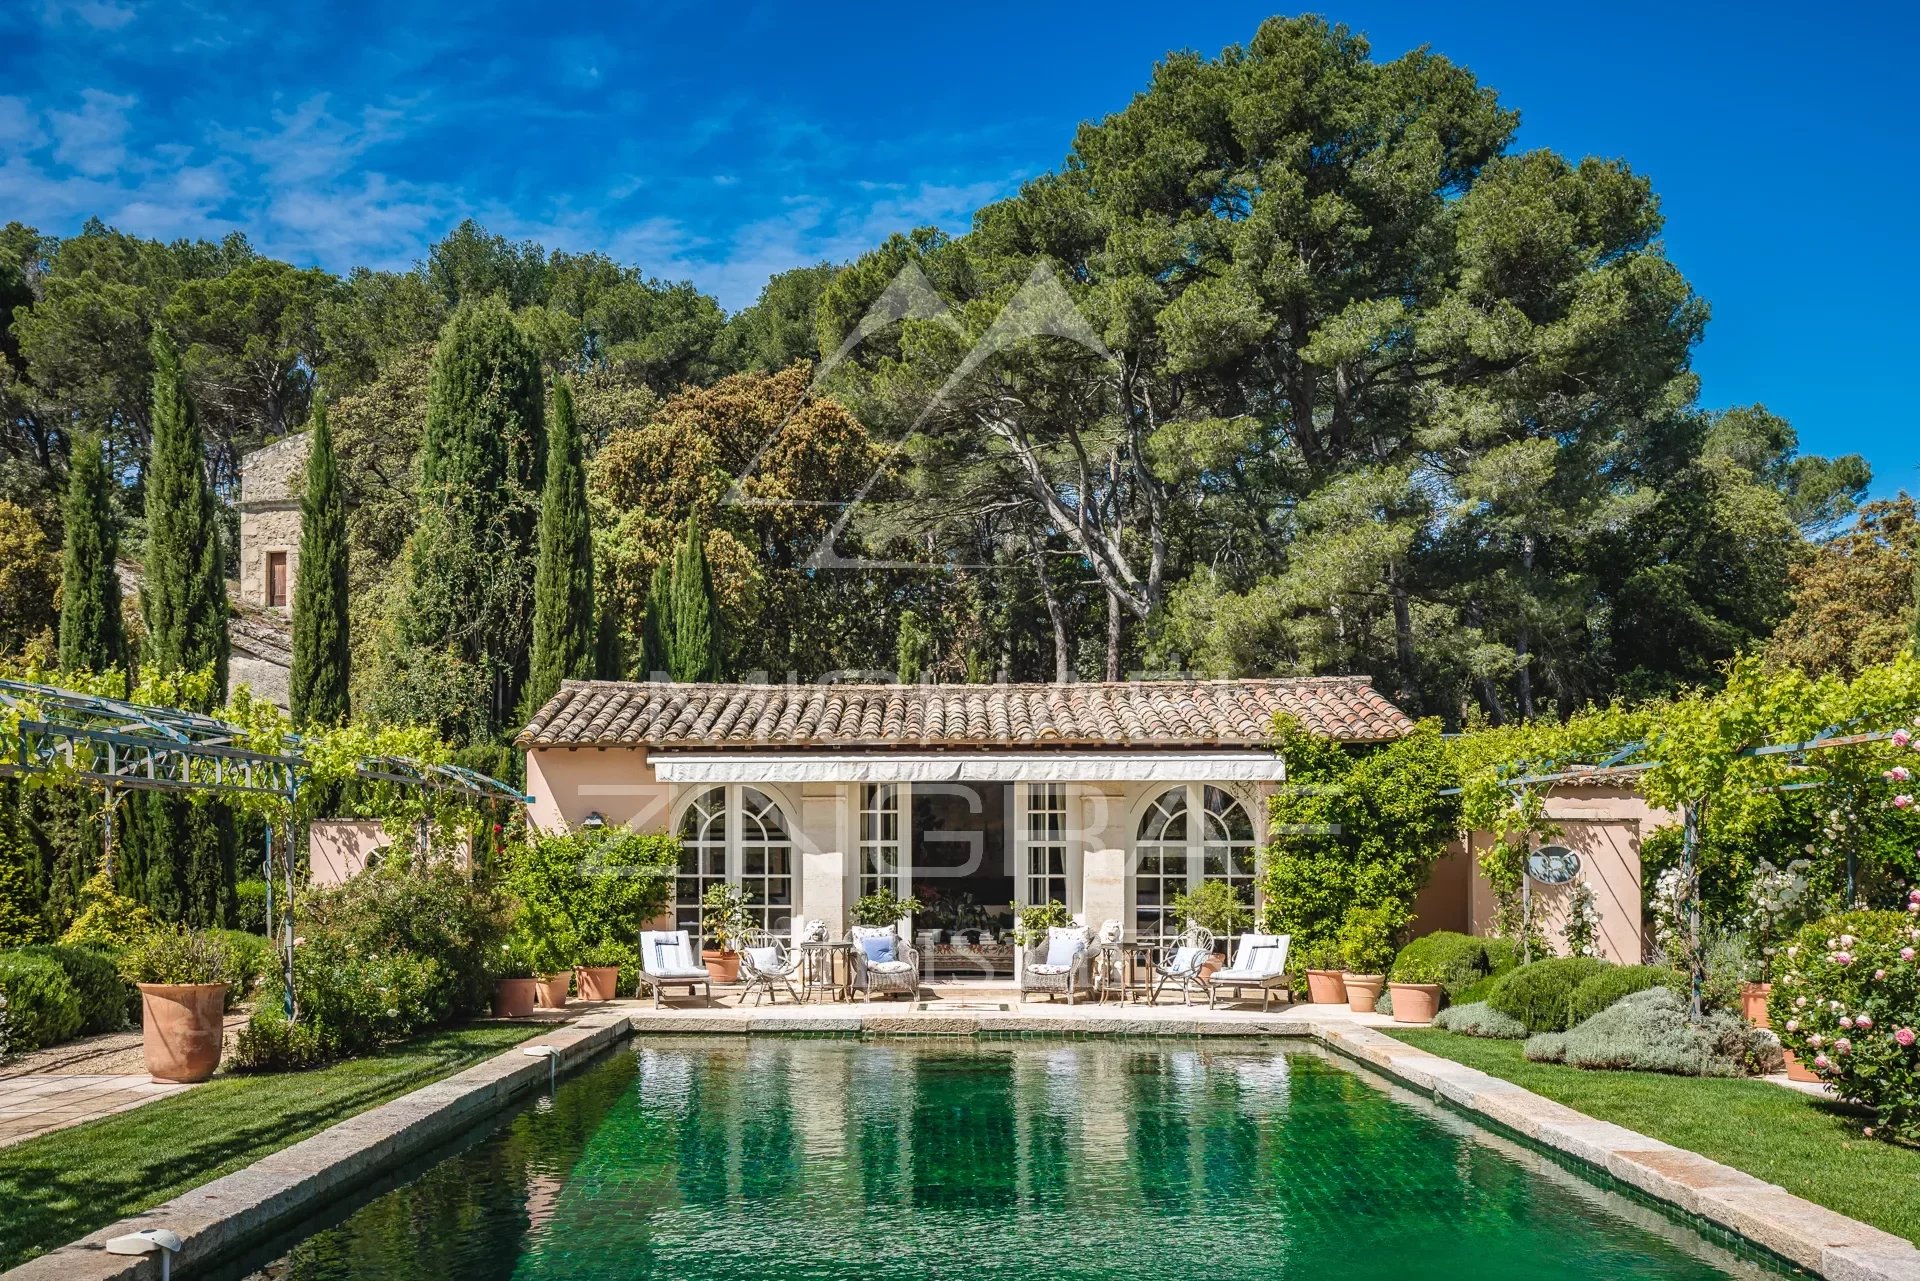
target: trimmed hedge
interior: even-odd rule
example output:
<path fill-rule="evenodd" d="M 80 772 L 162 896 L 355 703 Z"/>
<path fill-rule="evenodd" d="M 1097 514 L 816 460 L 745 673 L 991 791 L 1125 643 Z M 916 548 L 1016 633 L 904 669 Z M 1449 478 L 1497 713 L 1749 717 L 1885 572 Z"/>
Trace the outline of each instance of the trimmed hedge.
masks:
<path fill-rule="evenodd" d="M 1522 1053 L 1530 1061 L 1562 1063 L 1586 1069 L 1647 1071 L 1681 1075 L 1730 1077 L 1777 1070 L 1782 1066 L 1778 1043 L 1769 1031 L 1750 1028 L 1739 1017 L 1725 1012 L 1709 1012 L 1697 1025 L 1689 1019 L 1688 1002 L 1664 984 L 1629 994 L 1568 1032 L 1546 1032 L 1529 1038 Z"/>
<path fill-rule="evenodd" d="M 38 945 L 18 950 L 20 954 L 45 958 L 57 964 L 65 973 L 79 1004 L 81 1019 L 78 1034 L 87 1035 L 119 1031 L 127 1025 L 131 988 L 120 975 L 115 959 L 106 952 L 89 947 L 57 945 Z"/>
<path fill-rule="evenodd" d="M 71 1039 L 82 1026 L 83 1017 L 80 1000 L 61 965 L 46 957 L 13 952 L 0 953 L 0 992 L 7 997 L 11 1049 L 15 1054 Z"/>
<path fill-rule="evenodd" d="M 1518 1021 L 1496 1011 L 1482 1001 L 1455 1005 L 1439 1012 L 1434 1021 L 1434 1026 L 1458 1034 L 1491 1039 L 1521 1039 L 1527 1035 L 1525 1027 Z"/>
<path fill-rule="evenodd" d="M 1625 996 L 1657 987 L 1665 987 L 1678 992 L 1686 986 L 1687 980 L 1678 970 L 1668 966 L 1632 965 L 1628 966 L 1612 966 L 1583 981 L 1572 993 L 1569 1026 L 1576 1026 L 1613 1005 Z"/>
<path fill-rule="evenodd" d="M 1487 996 L 1487 1003 L 1495 1010 L 1519 1021 L 1531 1033 L 1565 1031 L 1572 1021 L 1572 997 L 1581 984 L 1609 966 L 1607 961 L 1584 957 L 1553 957 L 1522 966 L 1503 977 Z"/>
<path fill-rule="evenodd" d="M 1391 981 L 1402 983 L 1436 983 L 1443 987 L 1449 999 L 1458 999 L 1458 995 L 1490 971 L 1485 939 L 1452 931 L 1439 931 L 1413 939 L 1403 948 L 1396 958 L 1390 974 Z"/>

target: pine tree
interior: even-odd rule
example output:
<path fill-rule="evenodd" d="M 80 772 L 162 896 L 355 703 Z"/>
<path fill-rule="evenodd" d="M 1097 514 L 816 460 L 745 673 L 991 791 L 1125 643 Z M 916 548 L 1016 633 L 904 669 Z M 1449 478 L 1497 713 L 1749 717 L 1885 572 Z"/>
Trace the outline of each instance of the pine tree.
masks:
<path fill-rule="evenodd" d="M 350 650 L 348 608 L 348 547 L 344 508 L 332 439 L 323 401 L 316 394 L 311 420 L 299 557 L 292 609 L 292 654 L 289 691 L 292 716 L 296 724 L 340 725 L 349 713 Z"/>
<path fill-rule="evenodd" d="M 148 631 L 147 658 L 165 670 L 197 671 L 211 664 L 214 668 L 216 697 L 224 697 L 228 672 L 227 599 L 215 499 L 205 471 L 203 435 L 187 389 L 178 351 L 162 331 L 156 330 L 152 341 L 153 379 L 152 439 L 146 491 L 147 544 L 144 565 L 143 607 Z"/>
<path fill-rule="evenodd" d="M 445 327 L 435 357 L 421 457 L 421 509 L 409 553 L 410 577 L 395 630 L 405 646 L 451 654 L 485 673 L 489 689 L 486 725 L 501 730 L 517 712 L 528 669 L 532 615 L 532 575 L 539 500 L 545 473 L 544 391 L 537 356 L 499 297 L 463 303 Z"/>
<path fill-rule="evenodd" d="M 111 505 L 110 482 L 98 439 L 88 434 L 73 441 L 68 489 L 65 504 L 65 543 L 63 551 L 58 662 L 63 670 L 102 673 L 127 667 L 120 584 L 114 567 L 118 552 L 118 527 Z"/>
<path fill-rule="evenodd" d="M 524 703 L 528 711 L 536 710 L 557 691 L 563 680 L 591 677 L 595 661 L 596 623 L 591 535 L 588 518 L 584 469 L 571 389 L 564 379 L 554 384 L 553 413 L 538 535 L 538 561 L 534 583 L 533 645 Z"/>
<path fill-rule="evenodd" d="M 665 641 L 666 669 L 674 681 L 710 681 L 720 679 L 723 632 L 698 517 L 689 521 L 682 541 L 674 554 L 671 575 L 670 602 L 662 630 Z"/>

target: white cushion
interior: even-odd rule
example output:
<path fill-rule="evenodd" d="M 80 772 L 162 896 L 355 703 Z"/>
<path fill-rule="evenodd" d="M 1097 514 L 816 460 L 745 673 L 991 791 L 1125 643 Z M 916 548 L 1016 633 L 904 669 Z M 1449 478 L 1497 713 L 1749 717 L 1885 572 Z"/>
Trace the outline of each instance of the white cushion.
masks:
<path fill-rule="evenodd" d="M 690 942 L 684 931 L 647 931 L 642 933 L 641 966 L 647 973 L 660 977 L 684 977 L 705 976 L 705 968 L 695 964 Z"/>
<path fill-rule="evenodd" d="M 1046 962 L 1050 967 L 1070 968 L 1086 947 L 1086 938 L 1084 930 L 1054 927 L 1049 929 Z"/>
<path fill-rule="evenodd" d="M 902 960 L 890 960 L 871 963 L 869 968 L 878 973 L 893 974 L 911 972 L 914 968 L 912 963 Z"/>
<path fill-rule="evenodd" d="M 768 946 L 766 947 L 751 947 L 745 950 L 753 969 L 762 973 L 775 973 L 781 968 L 779 948 Z"/>
<path fill-rule="evenodd" d="M 1280 979 L 1282 975 L 1275 972 L 1255 971 L 1236 969 L 1221 969 L 1213 972 L 1210 978 L 1213 983 L 1230 984 L 1234 982 L 1257 983 Z"/>
<path fill-rule="evenodd" d="M 1208 950 L 1195 946 L 1182 946 L 1177 949 L 1168 967 L 1169 972 L 1177 974 L 1187 973 L 1199 969 Z"/>
<path fill-rule="evenodd" d="M 1029 964 L 1026 968 L 1027 973 L 1039 975 L 1058 975 L 1067 973 L 1072 969 L 1071 965 L 1046 963 Z"/>

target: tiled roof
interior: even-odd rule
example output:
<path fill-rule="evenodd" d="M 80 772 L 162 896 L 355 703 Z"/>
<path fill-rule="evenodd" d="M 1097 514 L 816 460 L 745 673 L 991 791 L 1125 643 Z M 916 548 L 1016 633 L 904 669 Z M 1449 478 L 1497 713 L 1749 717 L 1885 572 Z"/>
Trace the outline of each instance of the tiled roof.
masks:
<path fill-rule="evenodd" d="M 1295 679 L 992 685 L 769 685 L 567 681 L 516 740 L 519 746 L 642 746 L 652 748 L 852 748 L 889 746 L 1006 748 L 1132 746 L 1215 748 L 1266 744 L 1275 713 L 1288 712 L 1315 732 L 1355 743 L 1399 738 L 1411 728 L 1407 717 L 1360 676 Z"/>

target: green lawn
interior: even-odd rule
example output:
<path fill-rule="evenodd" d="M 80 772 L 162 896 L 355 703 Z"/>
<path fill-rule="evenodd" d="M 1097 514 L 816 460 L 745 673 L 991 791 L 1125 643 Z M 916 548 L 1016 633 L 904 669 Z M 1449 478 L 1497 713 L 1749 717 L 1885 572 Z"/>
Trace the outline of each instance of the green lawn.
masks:
<path fill-rule="evenodd" d="M 0 1271 L 248 1164 L 350 1116 L 480 1062 L 541 1032 L 541 1024 L 487 1024 L 429 1034 L 377 1054 L 305 1072 L 225 1077 L 134 1110 L 0 1149 Z"/>
<path fill-rule="evenodd" d="M 1819 1099 L 1761 1081 L 1690 1078 L 1638 1072 L 1597 1071 L 1525 1061 L 1520 1042 L 1471 1038 L 1437 1030 L 1396 1030 L 1390 1034 L 1409 1044 L 1487 1072 L 1587 1114 L 1689 1150 L 1778 1185 L 1799 1196 L 1920 1243 L 1920 1152 L 1861 1137 L 1862 1117 Z"/>

